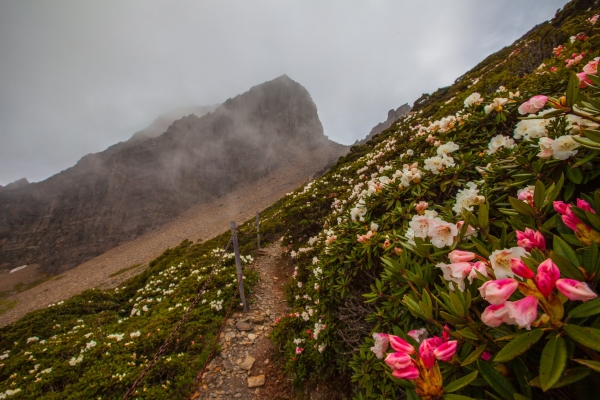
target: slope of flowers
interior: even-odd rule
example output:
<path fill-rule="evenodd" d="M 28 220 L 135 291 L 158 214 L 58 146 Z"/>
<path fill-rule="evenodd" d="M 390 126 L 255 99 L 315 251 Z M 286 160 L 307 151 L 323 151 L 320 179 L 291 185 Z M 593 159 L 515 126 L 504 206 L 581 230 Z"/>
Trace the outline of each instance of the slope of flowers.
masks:
<path fill-rule="evenodd" d="M 600 35 L 596 24 L 600 10 L 596 7 L 562 19 L 562 26 L 576 33 L 558 46 L 537 72 L 486 94 L 476 92 L 476 84 L 460 93 L 461 109 L 450 115 L 425 118 L 420 110 L 404 117 L 368 145 L 356 147 L 327 174 L 287 197 L 279 215 L 289 229 L 284 240 L 297 267 L 287 288 L 287 298 L 295 312 L 281 318 L 272 338 L 285 350 L 286 370 L 299 382 L 350 376 L 356 398 L 493 399 L 552 398 L 591 399 L 600 380 L 600 302 L 597 285 L 600 275 L 600 189 L 600 79 L 597 75 Z M 484 72 L 478 83 L 490 85 Z"/>
<path fill-rule="evenodd" d="M 28 315 L 15 323 L 0 330 L 0 399 L 86 399 L 121 398 L 164 342 L 196 296 L 197 291 L 216 267 L 215 275 L 200 301 L 165 353 L 140 386 L 135 396 L 140 399 L 185 398 L 191 393 L 193 380 L 208 354 L 237 284 L 233 253 L 224 254 L 221 265 L 216 264 L 230 235 L 224 234 L 214 240 L 195 245 L 186 240 L 177 248 L 168 250 L 150 264 L 150 269 L 112 290 L 91 290 Z M 250 289 L 257 278 L 256 273 L 247 271 L 246 288 Z M 240 242 L 248 249 L 252 247 L 253 235 L 242 235 Z M 253 263 L 252 256 L 242 256 L 242 265 Z M 252 224 L 246 224 L 241 228 L 248 230 Z"/>

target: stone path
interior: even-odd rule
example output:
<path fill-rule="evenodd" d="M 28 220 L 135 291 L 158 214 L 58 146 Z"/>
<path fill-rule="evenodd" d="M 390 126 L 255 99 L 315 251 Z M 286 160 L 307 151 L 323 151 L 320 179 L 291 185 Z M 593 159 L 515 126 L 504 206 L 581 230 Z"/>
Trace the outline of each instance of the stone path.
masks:
<path fill-rule="evenodd" d="M 287 310 L 285 303 L 283 285 L 290 274 L 288 264 L 283 257 L 283 249 L 278 242 L 263 249 L 262 254 L 257 260 L 255 267 L 259 273 L 260 279 L 254 291 L 249 297 L 249 311 L 245 313 L 236 313 L 231 316 L 219 340 L 222 351 L 210 362 L 199 386 L 190 398 L 195 400 L 208 399 L 262 399 L 265 382 L 270 389 L 274 386 L 285 386 L 281 374 L 280 367 L 274 365 L 270 358 L 275 350 L 268 337 L 273 328 L 275 319 L 282 316 Z"/>

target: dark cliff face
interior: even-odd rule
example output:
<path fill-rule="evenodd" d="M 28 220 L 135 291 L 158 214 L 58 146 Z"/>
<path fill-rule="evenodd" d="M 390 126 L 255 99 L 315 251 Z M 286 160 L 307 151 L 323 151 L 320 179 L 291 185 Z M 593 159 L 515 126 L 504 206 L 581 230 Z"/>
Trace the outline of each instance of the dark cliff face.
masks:
<path fill-rule="evenodd" d="M 44 181 L 9 190 L 0 190 L 0 268 L 12 268 L 25 264 L 40 264 L 43 270 L 53 273 L 69 269 L 119 244 L 137 237 L 171 220 L 190 206 L 216 198 L 240 183 L 248 183 L 264 176 L 285 163 L 291 162 L 317 146 L 337 146 L 326 138 L 314 104 L 307 90 L 286 76 L 253 87 L 247 92 L 225 102 L 212 113 L 199 118 L 193 114 L 175 121 L 164 134 L 119 149 L 109 148 L 104 152 L 86 156 L 74 166 Z"/>

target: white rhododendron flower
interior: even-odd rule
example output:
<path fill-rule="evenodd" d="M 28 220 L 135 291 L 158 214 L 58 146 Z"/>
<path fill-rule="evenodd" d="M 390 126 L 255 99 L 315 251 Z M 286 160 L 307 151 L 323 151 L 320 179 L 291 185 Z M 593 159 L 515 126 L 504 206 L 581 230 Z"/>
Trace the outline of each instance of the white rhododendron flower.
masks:
<path fill-rule="evenodd" d="M 508 103 L 508 99 L 506 98 L 495 98 L 492 103 L 485 106 L 484 109 L 485 113 L 488 114 L 493 110 L 496 110 L 496 112 L 501 112 L 502 110 L 502 106 L 506 105 Z"/>
<path fill-rule="evenodd" d="M 431 242 L 435 247 L 442 248 L 446 246 L 450 246 L 454 243 L 454 239 L 458 234 L 458 230 L 455 224 L 446 222 L 438 218 L 434 218 L 429 226 L 428 235 L 430 238 Z"/>
<path fill-rule="evenodd" d="M 513 139 L 502 135 L 497 135 L 491 139 L 488 145 L 488 149 L 489 154 L 493 154 L 501 149 L 511 149 L 515 147 L 515 143 Z"/>
<path fill-rule="evenodd" d="M 510 266 L 510 259 L 515 258 L 520 259 L 528 254 L 524 248 L 520 247 L 513 247 L 509 249 L 498 250 L 494 251 L 490 256 L 490 262 L 496 278 L 497 279 L 513 278 L 514 276 Z"/>
<path fill-rule="evenodd" d="M 553 151 L 552 144 L 554 140 L 550 138 L 546 137 L 542 137 L 539 141 L 540 150 L 542 150 L 536 155 L 539 157 L 545 159 L 552 157 L 553 153 Z"/>
<path fill-rule="evenodd" d="M 439 156 L 443 156 L 453 152 L 459 149 L 459 146 L 455 143 L 451 141 L 439 146 L 437 149 L 437 155 Z"/>
<path fill-rule="evenodd" d="M 473 205 L 479 204 L 483 204 L 485 201 L 485 197 L 480 195 L 479 194 L 479 190 L 474 182 L 469 182 L 466 184 L 467 188 L 459 190 L 457 194 L 456 203 L 452 209 L 457 215 L 461 214 L 463 209 L 466 209 L 473 212 Z"/>
<path fill-rule="evenodd" d="M 470 95 L 464 100 L 464 106 L 467 107 L 471 106 L 475 104 L 479 104 L 484 101 L 483 100 L 483 99 L 479 93 L 475 92 Z"/>
<path fill-rule="evenodd" d="M 82 362 L 84 356 L 82 355 L 84 354 L 80 354 L 77 358 L 74 357 L 73 356 L 69 362 L 70 367 L 71 366 L 74 366 Z"/>
<path fill-rule="evenodd" d="M 553 158 L 561 160 L 565 160 L 575 155 L 578 151 L 574 149 L 579 148 L 579 144 L 569 135 L 564 135 L 566 136 L 561 136 L 553 140 L 552 144 Z"/>
<path fill-rule="evenodd" d="M 522 120 L 518 122 L 513 133 L 513 137 L 516 139 L 523 139 L 529 141 L 535 138 L 539 138 L 547 136 L 547 132 L 546 128 L 547 120 L 541 119 L 536 119 L 534 120 Z"/>
<path fill-rule="evenodd" d="M 410 228 L 411 230 L 412 238 L 416 237 L 418 238 L 425 239 L 428 235 L 430 224 L 430 219 L 426 216 L 414 215 L 409 223 Z M 407 234 L 408 237 L 408 231 Z"/>

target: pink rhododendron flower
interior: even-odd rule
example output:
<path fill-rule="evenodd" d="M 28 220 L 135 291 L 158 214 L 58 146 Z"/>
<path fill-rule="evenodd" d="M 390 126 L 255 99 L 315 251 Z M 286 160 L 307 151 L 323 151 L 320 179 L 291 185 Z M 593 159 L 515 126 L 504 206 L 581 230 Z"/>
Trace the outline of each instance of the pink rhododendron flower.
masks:
<path fill-rule="evenodd" d="M 304 350 L 303 348 L 297 347 L 296 348 L 296 354 L 301 354 Z"/>
<path fill-rule="evenodd" d="M 527 186 L 526 188 L 520 189 L 517 193 L 517 198 L 520 200 L 527 202 L 532 202 L 534 197 L 535 186 L 530 185 L 532 186 Z"/>
<path fill-rule="evenodd" d="M 454 250 L 447 255 L 452 263 L 464 262 L 473 260 L 476 256 L 476 254 L 471 252 L 460 250 Z"/>
<path fill-rule="evenodd" d="M 423 215 L 425 210 L 428 208 L 428 203 L 424 201 L 421 201 L 415 205 L 415 209 L 419 215 Z"/>
<path fill-rule="evenodd" d="M 390 340 L 389 339 L 389 335 L 384 333 L 374 333 L 373 338 L 375 342 L 374 346 L 369 349 L 374 352 L 379 359 L 383 358 L 388 348 Z"/>
<path fill-rule="evenodd" d="M 428 337 L 428 332 L 425 328 L 421 328 L 417 330 L 412 330 L 407 333 L 407 335 L 411 336 L 416 341 L 419 343 L 424 339 Z"/>
<path fill-rule="evenodd" d="M 518 110 L 520 114 L 524 115 L 525 114 L 537 113 L 541 109 L 543 108 L 548 100 L 548 97 L 543 95 L 536 95 L 521 105 Z"/>
<path fill-rule="evenodd" d="M 393 335 L 389 335 L 389 342 L 393 349 L 400 352 L 404 352 L 408 354 L 413 354 L 415 350 L 414 350 L 413 346 L 408 343 L 404 340 L 397 336 Z"/>
<path fill-rule="evenodd" d="M 521 328 L 525 327 L 529 331 L 531 328 L 531 324 L 537 319 L 537 313 L 538 299 L 532 296 L 526 296 L 526 297 L 515 302 L 506 301 L 505 306 L 508 312 L 508 316 Z"/>
<path fill-rule="evenodd" d="M 470 225 L 468 225 L 465 235 L 465 237 L 468 237 L 476 233 L 476 230 Z M 458 232 L 462 231 L 462 227 L 464 226 L 464 221 L 460 221 L 456 223 L 457 230 L 460 231 Z"/>
<path fill-rule="evenodd" d="M 492 355 L 490 352 L 484 351 L 483 352 L 481 356 L 481 360 L 482 359 L 485 361 L 489 361 L 491 359 Z"/>
<path fill-rule="evenodd" d="M 419 354 L 422 361 L 425 367 L 429 369 L 433 367 L 435 360 L 434 350 L 443 343 L 442 339 L 436 336 L 432 338 L 423 340 L 419 347 Z"/>
<path fill-rule="evenodd" d="M 579 86 L 580 88 L 584 88 L 588 86 L 588 85 L 592 85 L 592 81 L 590 80 L 585 72 L 581 72 L 576 74 L 579 79 L 580 83 Z"/>
<path fill-rule="evenodd" d="M 448 341 L 440 345 L 433 350 L 434 357 L 439 360 L 446 362 L 450 361 L 452 357 L 456 352 L 457 344 L 457 340 Z"/>
<path fill-rule="evenodd" d="M 536 248 L 542 251 L 546 250 L 546 244 L 545 239 L 541 232 L 528 228 L 526 228 L 525 231 L 521 231 L 517 230 L 516 235 L 518 241 L 517 244 L 528 252 L 535 248 Z"/>
<path fill-rule="evenodd" d="M 556 281 L 556 286 L 558 290 L 571 300 L 574 301 L 579 300 L 584 302 L 593 299 L 599 296 L 592 291 L 586 283 L 571 279 L 563 278 Z"/>
<path fill-rule="evenodd" d="M 535 275 L 534 274 L 534 273 L 524 262 L 519 259 L 514 258 L 510 260 L 511 271 L 515 274 L 523 278 L 528 279 L 533 279 Z"/>
<path fill-rule="evenodd" d="M 583 73 L 590 75 L 596 75 L 597 73 L 598 63 L 600 59 L 600 57 L 596 57 L 595 59 L 589 62 L 583 68 Z"/>
<path fill-rule="evenodd" d="M 481 316 L 482 322 L 488 326 L 493 327 L 497 327 L 504 323 L 510 324 L 514 324 L 514 320 L 508 315 L 508 311 L 505 304 L 498 305 L 491 305 L 487 307 L 484 311 Z"/>
<path fill-rule="evenodd" d="M 535 278 L 535 282 L 538 289 L 545 297 L 549 296 L 553 290 L 555 286 L 556 281 L 560 278 L 560 271 L 557 266 L 553 263 L 551 259 L 547 259 L 539 265 Z"/>
<path fill-rule="evenodd" d="M 480 273 L 484 276 L 486 277 L 488 276 L 486 264 L 480 261 L 479 261 L 475 263 L 474 263 L 471 270 L 468 275 L 469 283 L 472 283 L 474 278 L 479 278 L 477 273 L 476 272 L 476 271 Z"/>
<path fill-rule="evenodd" d="M 483 298 L 491 304 L 494 305 L 499 305 L 504 304 L 517 288 L 519 284 L 515 279 L 507 278 L 509 279 L 494 280 L 485 282 L 479 289 L 480 292 Z"/>

